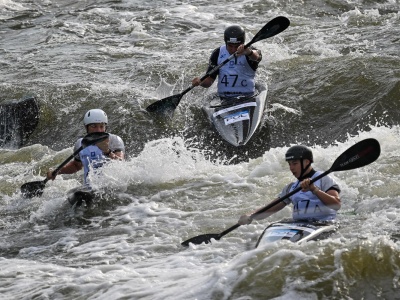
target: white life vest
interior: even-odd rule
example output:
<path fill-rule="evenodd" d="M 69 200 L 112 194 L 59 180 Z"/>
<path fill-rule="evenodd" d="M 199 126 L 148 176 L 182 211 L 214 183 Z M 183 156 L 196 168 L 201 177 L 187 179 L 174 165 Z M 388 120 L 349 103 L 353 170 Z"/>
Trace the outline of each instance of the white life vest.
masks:
<path fill-rule="evenodd" d="M 88 179 L 88 175 L 90 170 L 91 169 L 95 171 L 98 168 L 102 167 L 106 161 L 106 157 L 104 156 L 102 151 L 96 146 L 89 146 L 80 151 L 79 156 L 83 166 L 84 170 L 84 181 L 86 185 L 89 185 Z"/>
<path fill-rule="evenodd" d="M 256 72 L 252 69 L 247 60 L 245 55 L 241 55 L 232 59 L 220 68 L 218 76 L 218 92 L 220 96 L 229 97 L 233 97 L 243 95 L 253 95 L 255 91 L 255 76 Z M 224 44 L 220 49 L 218 60 L 218 64 L 220 64 L 230 56 L 229 52 L 227 50 Z"/>
<path fill-rule="evenodd" d="M 315 195 L 310 191 L 305 192 L 301 191 L 291 196 L 290 199 L 293 205 L 293 211 L 292 216 L 294 220 L 315 220 L 328 221 L 335 220 L 336 216 L 336 210 L 332 209 L 327 206 Z M 314 185 L 323 190 L 323 187 L 321 187 L 321 179 L 314 182 Z M 296 183 L 292 185 L 289 191 L 290 192 L 299 186 L 299 180 Z M 313 178 L 317 176 L 323 172 L 317 172 L 311 177 Z"/>
<path fill-rule="evenodd" d="M 95 145 L 91 145 L 83 149 L 79 153 L 75 158 L 81 162 L 83 166 L 84 170 L 84 181 L 85 185 L 90 186 L 90 184 L 88 181 L 88 175 L 90 170 L 91 170 L 97 173 L 99 168 L 103 166 L 109 159 L 103 154 L 102 150 Z M 111 133 L 109 136 L 109 147 L 111 151 L 119 150 L 120 151 L 125 151 L 124 143 L 120 137 Z M 76 141 L 74 152 L 75 151 L 80 148 L 82 144 L 82 137 Z"/>

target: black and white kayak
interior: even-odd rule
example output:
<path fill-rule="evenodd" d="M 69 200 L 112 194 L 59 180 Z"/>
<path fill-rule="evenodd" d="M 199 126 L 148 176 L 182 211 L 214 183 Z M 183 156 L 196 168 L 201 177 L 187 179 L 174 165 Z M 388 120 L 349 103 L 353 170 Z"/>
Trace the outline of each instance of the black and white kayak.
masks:
<path fill-rule="evenodd" d="M 317 240 L 326 238 L 330 235 L 337 230 L 338 224 L 336 224 L 325 222 L 308 222 L 286 221 L 281 221 L 270 225 L 265 229 L 259 238 L 257 242 L 256 247 L 281 240 L 288 240 L 298 244 L 312 240 Z"/>
<path fill-rule="evenodd" d="M 91 206 L 96 196 L 96 193 L 92 190 L 86 187 L 79 187 L 77 188 L 71 189 L 67 194 L 67 199 L 71 206 L 79 207 L 83 205 L 88 207 Z"/>
<path fill-rule="evenodd" d="M 203 106 L 203 111 L 206 115 L 209 121 L 221 137 L 230 144 L 237 147 L 246 145 L 252 137 L 257 131 L 262 121 L 266 106 L 267 92 L 267 87 L 260 84 L 256 84 L 256 94 L 250 97 L 239 97 L 221 98 L 217 93 L 210 95 L 207 99 L 207 105 Z"/>
<path fill-rule="evenodd" d="M 67 199 L 69 203 L 72 207 L 79 208 L 79 207 L 86 208 L 90 208 L 97 207 L 105 205 L 111 205 L 111 203 L 116 203 L 116 196 L 118 192 L 125 191 L 125 187 L 104 187 L 93 189 L 87 186 L 83 185 L 72 189 L 67 192 Z"/>

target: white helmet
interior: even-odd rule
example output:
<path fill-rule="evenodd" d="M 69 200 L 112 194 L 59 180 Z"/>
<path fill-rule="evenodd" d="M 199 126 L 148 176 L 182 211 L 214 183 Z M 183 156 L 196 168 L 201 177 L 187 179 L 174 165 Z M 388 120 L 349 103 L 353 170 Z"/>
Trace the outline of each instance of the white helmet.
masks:
<path fill-rule="evenodd" d="M 102 110 L 100 109 L 92 109 L 85 113 L 84 120 L 84 124 L 85 126 L 90 124 L 97 123 L 103 123 L 107 124 L 108 122 L 107 114 Z"/>

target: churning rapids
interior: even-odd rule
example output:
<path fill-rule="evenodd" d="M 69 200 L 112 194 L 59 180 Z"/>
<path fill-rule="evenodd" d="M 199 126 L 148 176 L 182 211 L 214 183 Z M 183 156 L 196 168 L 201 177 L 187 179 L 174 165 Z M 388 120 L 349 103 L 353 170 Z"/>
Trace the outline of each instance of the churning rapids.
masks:
<path fill-rule="evenodd" d="M 271 0 L 219 1 L 204 0 L 190 1 L 86 0 L 0 0 L 0 107 L 34 96 L 39 108 L 39 118 L 34 130 L 19 140 L 0 140 L 0 299 L 316 299 L 399 299 L 400 291 L 400 117 L 399 0 L 275 1 Z M 245 28 L 249 41 L 269 20 L 283 15 L 291 20 L 289 28 L 274 37 L 254 44 L 264 53 L 258 72 L 258 81 L 268 85 L 268 104 L 261 131 L 243 148 L 228 147 L 210 128 L 201 111 L 203 99 L 215 89 L 195 88 L 182 99 L 171 122 L 163 123 L 150 117 L 144 109 L 155 101 L 180 92 L 190 85 L 192 77 L 204 75 L 211 51 L 222 43 L 224 27 L 237 23 Z M 376 162 L 356 170 L 332 173 L 342 188 L 339 231 L 326 240 L 298 245 L 281 242 L 254 249 L 258 237 L 267 225 L 290 215 L 290 207 L 267 219 L 243 226 L 211 244 L 180 246 L 181 241 L 203 233 L 218 233 L 235 224 L 240 215 L 270 202 L 292 178 L 283 156 L 290 144 L 303 143 L 313 148 L 316 170 L 327 170 L 341 153 L 360 140 L 373 137 L 380 142 L 382 153 Z M 43 196 L 27 199 L 21 198 L 20 187 L 25 182 L 43 179 L 46 170 L 59 164 L 70 155 L 76 138 L 84 133 L 82 115 L 90 108 L 101 108 L 109 114 L 109 130 L 126 140 L 127 161 L 108 164 L 102 178 L 94 178 L 95 183 L 109 191 L 93 209 L 73 211 L 66 202 L 67 191 L 80 185 L 81 174 L 59 176 L 47 184 Z M 1 133 L 9 119 L 1 119 Z"/>

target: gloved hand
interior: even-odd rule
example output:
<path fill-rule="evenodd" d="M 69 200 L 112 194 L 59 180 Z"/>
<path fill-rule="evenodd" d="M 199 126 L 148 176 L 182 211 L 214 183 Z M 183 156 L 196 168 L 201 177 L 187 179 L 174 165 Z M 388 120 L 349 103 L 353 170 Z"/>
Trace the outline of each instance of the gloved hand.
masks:
<path fill-rule="evenodd" d="M 245 214 L 246 215 L 242 215 L 239 220 L 238 223 L 238 224 L 242 225 L 246 225 L 250 224 L 253 220 L 250 216 Z"/>

